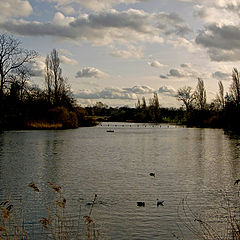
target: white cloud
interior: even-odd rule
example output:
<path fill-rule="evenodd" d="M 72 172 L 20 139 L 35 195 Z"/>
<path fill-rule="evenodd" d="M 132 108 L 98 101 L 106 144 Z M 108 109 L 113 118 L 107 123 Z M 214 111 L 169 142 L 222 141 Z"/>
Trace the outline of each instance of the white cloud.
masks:
<path fill-rule="evenodd" d="M 123 88 L 123 90 L 124 90 L 131 93 L 140 94 L 150 94 L 156 92 L 154 89 L 148 86 L 135 86 L 131 88 Z"/>
<path fill-rule="evenodd" d="M 174 13 L 168 13 L 163 12 L 155 14 L 154 13 L 154 17 L 156 21 L 156 25 L 165 35 L 169 35 L 174 34 L 181 37 L 192 32 L 192 30 L 189 24 L 186 23 L 178 14 Z"/>
<path fill-rule="evenodd" d="M 62 26 L 67 26 L 76 19 L 73 17 L 67 17 L 61 13 L 59 12 L 57 12 L 54 17 L 53 20 L 53 24 L 54 24 Z"/>
<path fill-rule="evenodd" d="M 174 97 L 176 97 L 176 94 L 177 92 L 173 87 L 169 86 L 163 86 L 158 89 L 158 93 L 163 94 Z"/>
<path fill-rule="evenodd" d="M 54 2 L 57 4 L 57 8 L 64 7 L 71 7 L 71 4 L 79 5 L 79 6 L 95 11 L 100 11 L 108 9 L 110 9 L 114 6 L 118 5 L 122 3 L 127 4 L 132 4 L 138 2 L 142 2 L 147 1 L 149 0 L 100 0 L 102 1 L 96 0 L 44 0 L 50 2 Z"/>
<path fill-rule="evenodd" d="M 192 78 L 196 78 L 200 76 L 198 75 L 202 75 L 195 69 L 194 68 L 191 64 L 187 63 L 182 63 L 184 64 L 180 64 L 180 68 L 174 68 L 170 69 L 168 74 L 164 75 L 162 74 L 161 73 L 160 78 L 165 79 L 171 78 L 172 79 L 181 79 Z"/>
<path fill-rule="evenodd" d="M 74 55 L 68 50 L 66 49 L 60 49 L 58 50 L 59 54 L 70 56 Z"/>
<path fill-rule="evenodd" d="M 98 78 L 104 78 L 108 75 L 100 70 L 93 67 L 86 67 L 82 69 L 76 73 L 76 78 L 93 78 L 91 77 Z"/>
<path fill-rule="evenodd" d="M 75 65 L 79 63 L 74 59 L 72 59 L 63 55 L 60 55 L 59 57 L 61 62 L 64 64 L 66 64 Z"/>
<path fill-rule="evenodd" d="M 59 6 L 55 7 L 58 8 L 56 9 L 63 13 L 67 15 L 70 15 L 75 14 L 75 9 L 71 6 Z"/>
<path fill-rule="evenodd" d="M 128 50 L 115 50 L 110 53 L 111 56 L 123 58 L 127 59 L 130 58 L 139 58 L 139 59 L 144 57 L 143 47 L 142 49 L 142 47 L 138 47 L 138 48 L 134 46 L 128 46 Z"/>
<path fill-rule="evenodd" d="M 54 17 L 52 22 L 35 22 L 20 20 L 13 20 L 0 23 L 0 28 L 6 31 L 24 36 L 50 36 L 57 37 L 61 39 L 81 40 L 87 42 L 97 45 L 109 45 L 119 43 L 122 45 L 133 46 L 140 42 L 159 43 L 163 43 L 163 37 L 166 36 L 180 35 L 181 36 L 188 32 L 186 25 L 176 14 L 167 14 L 163 13 L 159 14 L 151 14 L 141 10 L 131 9 L 124 11 L 110 10 L 97 13 L 82 14 L 78 18 L 66 17 L 63 13 L 57 12 Z M 134 56 L 141 57 L 142 55 L 141 48 L 135 48 L 113 53 L 117 56 Z M 177 23 L 178 20 L 181 23 Z"/>
<path fill-rule="evenodd" d="M 201 50 L 201 48 L 195 43 L 195 39 L 189 40 L 185 38 L 179 37 L 175 37 L 177 38 L 172 38 L 168 39 L 168 43 L 173 45 L 176 48 L 185 48 L 188 52 L 193 53 L 195 53 Z"/>
<path fill-rule="evenodd" d="M 78 91 L 75 95 L 76 98 L 83 99 L 107 99 L 112 100 L 110 99 L 129 100 L 134 100 L 138 99 L 138 95 L 145 95 L 152 94 L 156 92 L 160 94 L 162 94 L 166 96 L 175 97 L 176 93 L 176 91 L 173 87 L 169 86 L 163 86 L 156 90 L 148 86 L 135 86 L 131 88 L 107 88 L 96 90 L 82 90 Z"/>
<path fill-rule="evenodd" d="M 215 6 L 201 5 L 197 5 L 195 8 L 195 16 L 199 18 L 205 22 L 205 23 L 210 24 L 214 23 L 218 23 L 218 25 L 231 25 L 240 24 L 239 15 L 227 8 L 219 8 Z"/>
<path fill-rule="evenodd" d="M 103 88 L 105 89 L 92 91 L 88 90 L 81 90 L 77 93 L 75 95 L 76 98 L 89 99 L 118 99 L 133 100 L 137 99 L 137 98 L 136 94 L 132 93 L 130 93 L 120 88 Z"/>
<path fill-rule="evenodd" d="M 30 72 L 30 75 L 33 77 L 40 77 L 44 76 L 45 72 L 45 61 L 44 57 L 38 57 L 34 62 L 30 63 L 27 64 L 27 66 Z"/>
<path fill-rule="evenodd" d="M 31 4 L 26 0 L 4 0 L 0 1 L 0 20 L 4 20 L 5 19 L 14 17 L 15 18 L 20 17 L 24 17 L 29 16 L 32 12 L 33 10 Z"/>
<path fill-rule="evenodd" d="M 162 64 L 151 56 L 149 58 L 148 65 L 155 68 L 161 68 L 165 66 L 166 65 Z"/>

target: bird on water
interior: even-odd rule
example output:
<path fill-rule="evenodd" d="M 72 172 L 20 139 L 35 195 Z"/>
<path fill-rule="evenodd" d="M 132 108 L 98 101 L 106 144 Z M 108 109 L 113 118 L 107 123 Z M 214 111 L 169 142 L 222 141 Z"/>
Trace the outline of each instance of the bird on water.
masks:
<path fill-rule="evenodd" d="M 239 183 L 240 181 L 240 179 L 237 179 L 234 184 L 235 185 Z"/>
<path fill-rule="evenodd" d="M 157 199 L 157 207 L 162 206 L 164 206 L 163 202 L 164 204 L 164 200 L 160 201 L 161 200 Z"/>
<path fill-rule="evenodd" d="M 155 177 L 155 173 L 151 172 L 150 174 L 149 172 L 149 175 Z"/>
<path fill-rule="evenodd" d="M 137 202 L 137 206 L 140 207 L 145 207 L 145 202 Z"/>

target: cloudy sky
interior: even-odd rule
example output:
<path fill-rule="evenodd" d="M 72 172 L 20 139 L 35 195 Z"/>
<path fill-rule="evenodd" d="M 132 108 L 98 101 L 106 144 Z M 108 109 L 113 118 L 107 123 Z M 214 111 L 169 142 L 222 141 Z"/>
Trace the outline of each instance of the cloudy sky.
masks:
<path fill-rule="evenodd" d="M 46 56 L 54 47 L 58 50 L 62 64 L 63 75 L 67 77 L 75 96 L 82 105 L 86 105 L 101 101 L 106 104 L 116 106 L 123 105 L 134 106 L 138 98 L 147 97 L 152 97 L 154 92 L 158 92 L 161 106 L 180 106 L 174 96 L 178 87 L 189 86 L 195 88 L 198 76 L 204 80 L 207 91 L 208 101 L 215 97 L 218 87 L 218 81 L 222 80 L 226 91 L 228 91 L 233 67 L 238 67 L 240 62 L 240 0 L 4 0 L 0 0 L 0 31 L 10 33 L 22 41 L 24 47 L 38 51 L 40 56 L 33 68 L 33 76 L 32 81 L 40 86 L 44 85 L 44 60 Z"/>

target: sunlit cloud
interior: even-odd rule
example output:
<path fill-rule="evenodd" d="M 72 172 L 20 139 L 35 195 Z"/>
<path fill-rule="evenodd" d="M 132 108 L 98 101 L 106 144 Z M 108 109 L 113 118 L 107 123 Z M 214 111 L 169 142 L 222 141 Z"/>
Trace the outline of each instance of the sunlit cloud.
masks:
<path fill-rule="evenodd" d="M 92 67 L 86 67 L 80 70 L 76 73 L 76 78 L 103 78 L 107 77 L 107 74 L 96 68 Z"/>

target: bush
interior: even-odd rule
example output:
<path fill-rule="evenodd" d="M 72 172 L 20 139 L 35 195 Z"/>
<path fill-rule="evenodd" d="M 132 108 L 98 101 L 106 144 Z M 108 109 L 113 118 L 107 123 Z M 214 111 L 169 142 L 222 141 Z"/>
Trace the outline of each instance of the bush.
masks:
<path fill-rule="evenodd" d="M 58 123 L 62 124 L 63 128 L 77 128 L 78 126 L 78 121 L 77 114 L 74 112 L 68 110 L 67 108 L 63 107 L 57 107 L 50 109 L 48 112 L 48 117 L 50 122 L 54 123 Z"/>

